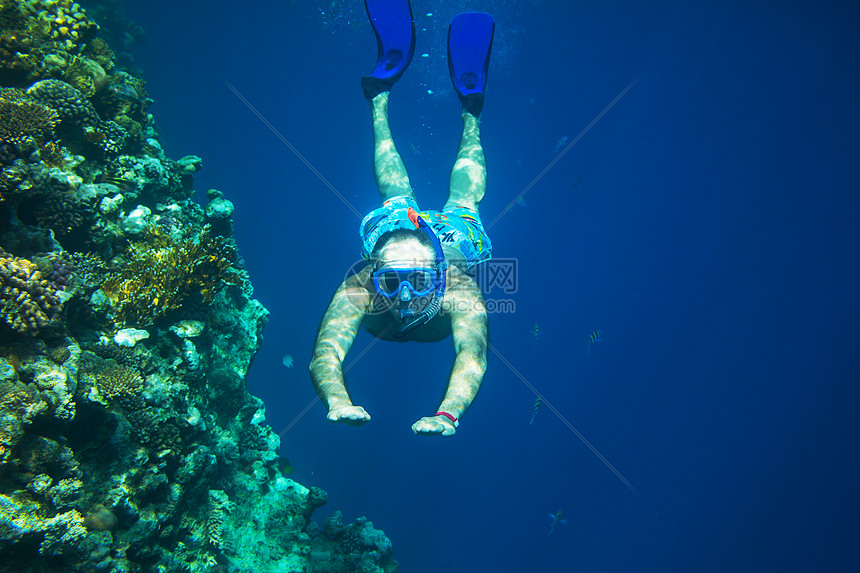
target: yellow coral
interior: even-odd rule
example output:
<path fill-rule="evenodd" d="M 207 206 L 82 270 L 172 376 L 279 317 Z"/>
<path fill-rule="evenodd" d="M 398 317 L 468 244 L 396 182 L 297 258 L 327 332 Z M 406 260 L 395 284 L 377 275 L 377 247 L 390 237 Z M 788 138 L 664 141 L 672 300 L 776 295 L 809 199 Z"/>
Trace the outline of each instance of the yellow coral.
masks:
<path fill-rule="evenodd" d="M 239 278 L 230 268 L 236 251 L 219 236 L 211 236 L 211 228 L 207 225 L 195 236 L 175 240 L 156 227 L 151 228 L 145 240 L 131 245 L 126 262 L 120 270 L 109 274 L 101 288 L 117 309 L 117 320 L 126 325 L 150 325 L 158 318 L 180 307 L 189 296 L 199 292 L 205 302 L 210 303 L 219 289 L 225 284 L 235 284 Z"/>
<path fill-rule="evenodd" d="M 14 96 L 10 97 L 0 97 L 0 140 L 8 141 L 17 145 L 22 143 L 28 139 L 32 139 L 41 144 L 50 139 L 59 120 L 58 114 L 53 110 L 41 104 Z"/>
<path fill-rule="evenodd" d="M 84 44 L 94 37 L 99 28 L 97 24 L 89 19 L 86 15 L 86 10 L 79 5 L 68 0 L 36 0 L 32 3 L 37 10 L 37 18 L 39 26 L 48 28 L 50 38 L 66 50 L 70 52 L 73 47 Z"/>
<path fill-rule="evenodd" d="M 12 328 L 20 333 L 34 336 L 38 335 L 40 329 L 48 325 L 52 319 L 61 310 L 61 303 L 48 282 L 43 279 L 35 264 L 27 259 L 12 256 L 4 251 L 0 250 L 0 315 Z"/>

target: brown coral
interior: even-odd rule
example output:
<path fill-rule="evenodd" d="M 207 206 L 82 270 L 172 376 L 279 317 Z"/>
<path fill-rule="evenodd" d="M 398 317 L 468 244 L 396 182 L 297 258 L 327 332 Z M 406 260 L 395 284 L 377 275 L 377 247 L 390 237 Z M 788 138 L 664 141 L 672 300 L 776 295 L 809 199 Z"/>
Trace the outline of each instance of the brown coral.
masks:
<path fill-rule="evenodd" d="M 117 519 L 113 512 L 102 505 L 98 504 L 92 508 L 91 512 L 85 517 L 83 522 L 85 527 L 91 531 L 103 531 L 112 530 L 116 527 Z"/>
<path fill-rule="evenodd" d="M 112 301 L 117 309 L 117 321 L 127 325 L 149 325 L 168 312 L 181 307 L 188 298 L 199 293 L 206 303 L 210 303 L 219 289 L 225 284 L 235 284 L 239 278 L 230 268 L 235 257 L 235 249 L 220 236 L 211 237 L 211 228 L 207 225 L 199 234 L 176 241 L 155 226 L 149 231 L 147 239 L 131 246 L 127 261 L 122 269 L 109 275 L 102 285 L 102 290 Z"/>
<path fill-rule="evenodd" d="M 61 309 L 61 303 L 48 282 L 42 278 L 35 264 L 27 259 L 16 257 L 0 249 L 0 316 L 17 332 L 33 336 L 38 335 L 40 329 L 46 327 Z"/>

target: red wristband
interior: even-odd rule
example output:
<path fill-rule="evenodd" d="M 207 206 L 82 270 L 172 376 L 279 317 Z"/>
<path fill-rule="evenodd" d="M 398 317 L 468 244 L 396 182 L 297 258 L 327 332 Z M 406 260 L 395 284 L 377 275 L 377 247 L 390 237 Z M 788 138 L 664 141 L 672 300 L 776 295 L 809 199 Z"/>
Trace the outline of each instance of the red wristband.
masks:
<path fill-rule="evenodd" d="M 443 416 L 447 418 L 453 423 L 457 426 L 458 422 L 457 418 L 450 414 L 450 413 L 442 411 L 440 411 L 433 415 L 436 416 Z"/>

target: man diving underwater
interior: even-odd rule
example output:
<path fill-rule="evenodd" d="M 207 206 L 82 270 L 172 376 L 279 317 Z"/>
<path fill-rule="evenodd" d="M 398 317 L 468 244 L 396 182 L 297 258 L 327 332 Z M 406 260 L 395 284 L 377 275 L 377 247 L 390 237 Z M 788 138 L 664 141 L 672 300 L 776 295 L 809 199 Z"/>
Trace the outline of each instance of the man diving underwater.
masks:
<path fill-rule="evenodd" d="M 448 200 L 441 211 L 420 211 L 403 162 L 394 144 L 388 121 L 388 104 L 391 89 L 410 63 L 416 38 L 409 0 L 365 0 L 366 8 L 377 38 L 379 54 L 375 70 L 360 83 L 371 106 L 374 137 L 374 173 L 383 206 L 369 213 L 361 222 L 362 253 L 369 263 L 358 272 L 348 277 L 336 291 L 322 320 L 309 369 L 315 388 L 328 409 L 327 419 L 358 426 L 372 419 L 365 409 L 352 403 L 344 382 L 342 364 L 361 325 L 382 340 L 436 342 L 452 334 L 456 355 L 445 395 L 434 415 L 423 417 L 411 426 L 416 435 L 454 436 L 460 419 L 478 393 L 487 365 L 487 313 L 481 290 L 469 272 L 474 266 L 491 258 L 491 244 L 477 211 L 486 189 L 486 165 L 480 141 L 479 125 L 494 29 L 493 17 L 484 13 L 457 14 L 449 27 L 448 52 L 450 76 L 462 104 L 463 129 L 457 155 L 450 177 Z"/>

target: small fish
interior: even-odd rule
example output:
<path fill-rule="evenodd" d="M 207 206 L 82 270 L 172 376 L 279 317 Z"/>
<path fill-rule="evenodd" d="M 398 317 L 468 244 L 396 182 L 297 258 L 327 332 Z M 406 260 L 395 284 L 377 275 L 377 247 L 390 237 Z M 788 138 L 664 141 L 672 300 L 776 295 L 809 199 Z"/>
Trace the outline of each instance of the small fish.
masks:
<path fill-rule="evenodd" d="M 539 410 L 542 403 L 542 399 L 539 395 L 535 401 L 533 408 L 533 412 L 529 424 L 532 425 Z"/>
<path fill-rule="evenodd" d="M 130 85 L 125 83 L 111 84 L 108 89 L 118 97 L 124 99 L 140 103 L 144 103 L 145 99 L 141 98 L 136 89 Z"/>
<path fill-rule="evenodd" d="M 556 143 L 553 150 L 556 155 L 564 149 L 568 142 L 568 136 L 564 135 L 564 136 L 560 137 Z"/>
<path fill-rule="evenodd" d="M 602 341 L 602 330 L 595 330 L 588 336 L 587 345 L 587 351 L 590 351 L 591 347 L 598 342 Z"/>
<path fill-rule="evenodd" d="M 555 526 L 562 524 L 567 524 L 568 522 L 563 516 L 563 510 L 559 509 L 555 514 L 549 513 L 547 514 L 552 521 L 551 522 L 550 529 L 547 535 L 547 537 L 551 535 L 555 530 Z"/>
<path fill-rule="evenodd" d="M 124 191 L 129 191 L 136 188 L 135 182 L 119 177 L 111 176 L 103 174 L 100 178 L 99 182 L 111 184 L 115 186 Z"/>
<path fill-rule="evenodd" d="M 294 366 L 294 358 L 289 354 L 285 354 L 282 359 L 282 364 L 288 368 L 293 368 Z"/>
<path fill-rule="evenodd" d="M 576 177 L 574 181 L 571 183 L 570 187 L 573 188 L 579 187 L 582 183 L 584 178 L 580 177 Z"/>
<path fill-rule="evenodd" d="M 535 323 L 532 330 L 533 338 L 533 350 L 536 351 L 537 343 L 543 332 L 539 324 Z"/>
<path fill-rule="evenodd" d="M 286 476 L 290 475 L 293 472 L 294 468 L 291 464 L 288 458 L 283 456 L 279 456 L 278 461 L 278 466 L 282 473 Z"/>
<path fill-rule="evenodd" d="M 104 132 L 93 129 L 89 129 L 84 131 L 84 139 L 91 143 L 99 143 L 104 141 L 108 138 Z"/>
<path fill-rule="evenodd" d="M 516 204 L 520 207 L 525 208 L 527 207 L 527 203 L 526 199 L 522 196 L 516 200 Z"/>
<path fill-rule="evenodd" d="M 128 84 L 122 83 L 109 86 L 108 88 L 118 99 L 125 100 L 138 107 L 142 111 L 154 102 L 153 98 L 145 97 L 141 97 L 136 88 Z"/>

